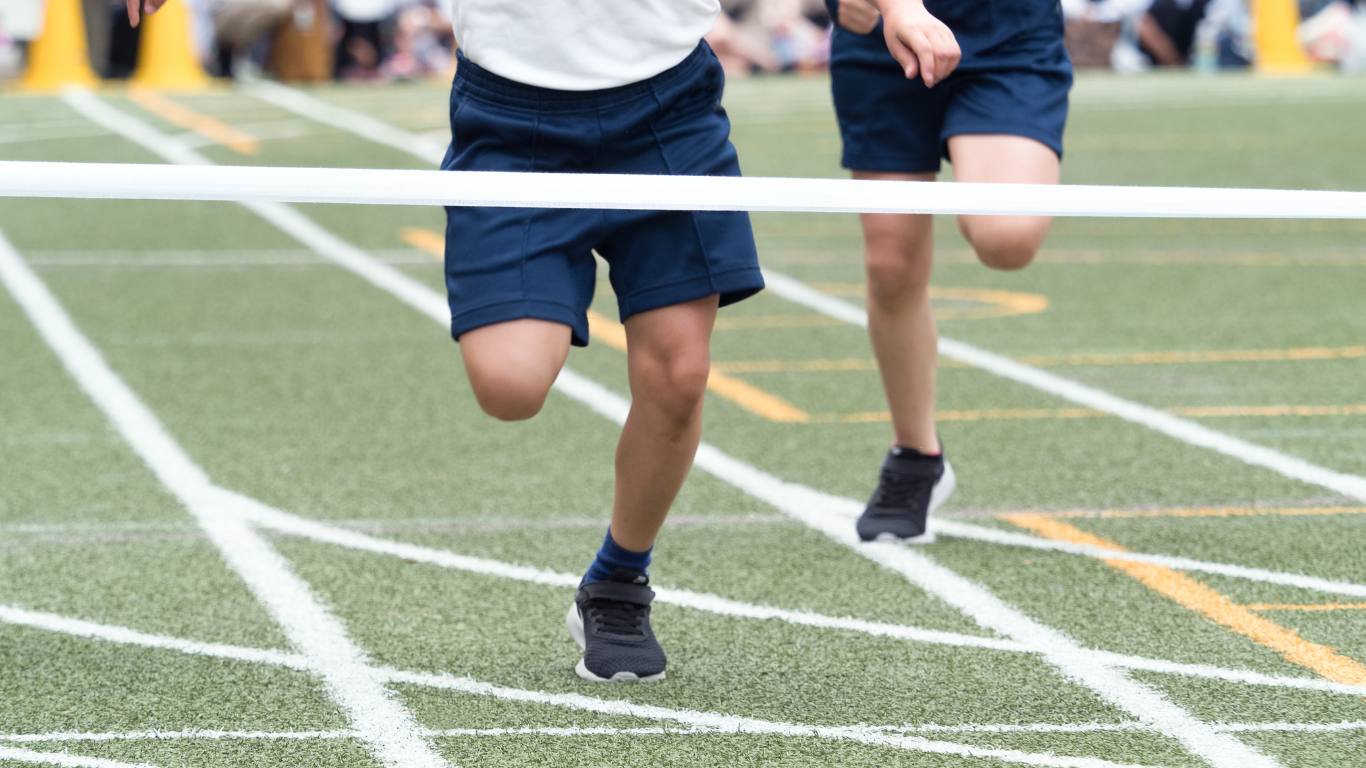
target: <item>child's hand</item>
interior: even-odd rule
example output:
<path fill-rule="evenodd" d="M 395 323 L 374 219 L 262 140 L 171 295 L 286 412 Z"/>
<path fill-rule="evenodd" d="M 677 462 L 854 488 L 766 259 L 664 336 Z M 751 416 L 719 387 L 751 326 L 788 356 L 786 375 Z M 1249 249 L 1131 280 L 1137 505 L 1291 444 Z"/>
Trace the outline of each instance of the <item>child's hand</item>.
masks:
<path fill-rule="evenodd" d="M 877 0 L 884 19 L 884 32 L 889 51 L 902 66 L 908 79 L 920 75 L 929 88 L 946 78 L 957 65 L 961 57 L 961 52 L 951 30 L 926 10 L 921 0 Z M 840 8 L 842 16 L 844 4 L 842 0 Z"/>
<path fill-rule="evenodd" d="M 839 0 L 837 22 L 844 28 L 859 35 L 866 35 L 874 30 L 880 18 L 880 13 L 877 8 L 865 0 Z"/>
<path fill-rule="evenodd" d="M 144 9 L 147 16 L 156 12 L 167 0 L 126 0 L 127 11 L 131 26 L 136 27 L 139 25 Z"/>

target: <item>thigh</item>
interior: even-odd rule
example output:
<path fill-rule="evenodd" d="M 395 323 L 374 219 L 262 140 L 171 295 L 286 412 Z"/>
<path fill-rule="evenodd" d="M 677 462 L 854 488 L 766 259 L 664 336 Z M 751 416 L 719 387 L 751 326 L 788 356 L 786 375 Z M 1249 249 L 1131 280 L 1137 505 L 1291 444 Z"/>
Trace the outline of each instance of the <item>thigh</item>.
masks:
<path fill-rule="evenodd" d="M 1034 139 L 1011 134 L 959 134 L 948 140 L 949 153 L 952 160 L 955 180 L 961 182 L 986 183 L 1055 184 L 1059 182 L 1060 160 L 1052 148 Z"/>

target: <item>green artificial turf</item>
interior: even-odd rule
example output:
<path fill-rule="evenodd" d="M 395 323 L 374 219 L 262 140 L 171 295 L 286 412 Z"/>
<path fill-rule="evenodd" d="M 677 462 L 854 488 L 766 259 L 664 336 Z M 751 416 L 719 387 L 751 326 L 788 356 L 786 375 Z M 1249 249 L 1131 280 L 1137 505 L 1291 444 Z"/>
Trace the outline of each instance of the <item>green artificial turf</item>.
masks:
<path fill-rule="evenodd" d="M 576 575 L 590 561 L 610 511 L 617 426 L 559 393 L 534 421 L 504 425 L 479 412 L 447 330 L 317 255 L 240 206 L 214 203 L 4 199 L 0 227 L 118 374 L 217 484 L 294 514 L 425 547 Z M 821 726 L 1130 724 L 1132 717 L 1030 654 L 923 643 L 656 604 L 654 625 L 670 656 L 669 679 L 657 685 L 601 688 L 572 675 L 577 653 L 561 622 L 573 592 L 272 534 L 267 537 L 375 664 L 469 678 L 510 688 Z M 942 335 L 1016 357 L 1356 347 L 1366 343 L 1366 225 L 1357 221 L 1061 219 L 1031 269 L 1003 274 L 977 266 L 948 216 L 936 219 L 936 286 L 1042 295 L 1046 310 L 1007 317 L 941 320 Z M 287 639 L 178 504 L 71 379 L 8 294 L 0 295 L 0 604 L 204 642 L 286 650 Z M 1021 510 L 1348 506 L 1342 515 L 1071 518 L 1065 522 L 1131 549 L 1366 583 L 1366 519 L 1361 503 L 1111 417 L 945 420 L 939 426 L 961 486 L 942 514 L 996 529 L 1021 530 L 991 515 Z M 1359 116 L 1366 99 L 1350 80 L 1273 81 L 1155 75 L 1132 79 L 1082 76 L 1073 95 L 1064 183 L 1353 189 L 1366 172 Z M 336 731 L 350 724 L 318 678 L 302 672 L 0 624 L 0 735 L 153 730 Z M 979 636 L 994 636 L 954 607 L 701 470 L 689 478 L 655 552 L 654 583 L 761 605 Z M 453 765 L 979 765 L 997 762 L 812 737 L 690 732 L 680 723 L 402 684 L 389 689 L 425 729 L 666 728 L 667 734 L 433 736 L 434 749 Z M 1183 607 L 1106 564 L 1070 555 L 944 537 L 920 551 L 1084 646 L 1156 659 L 1315 679 L 1315 671 Z M 887 422 L 839 423 L 837 416 L 886 410 L 875 370 L 732 374 L 826 422 L 777 424 L 711 393 L 704 439 L 729 454 L 783 479 L 856 500 L 868 495 L 891 434 Z M 1338 359 L 1107 365 L 1049 363 L 1049 371 L 1157 408 L 1366 404 L 1366 354 Z M 230 89 L 169 98 L 260 139 L 258 154 L 242 154 L 185 132 L 113 89 L 106 100 L 226 165 L 422 168 L 425 162 Z M 734 81 L 725 99 L 747 174 L 844 178 L 826 80 L 815 76 Z M 12 746 L 163 767 L 375 766 L 360 739 L 240 737 L 31 742 Z M 1133 671 L 1131 675 L 1205 723 L 1334 723 L 1366 720 L 1362 697 Z M 855 215 L 764 213 L 752 217 L 764 265 L 859 302 L 861 233 Z M 865 331 L 845 324 L 812 325 L 813 311 L 766 293 L 722 312 L 722 319 L 795 318 L 789 327 L 716 330 L 714 361 L 872 360 Z M 55 97 L 2 95 L 0 159 L 156 163 L 154 155 L 89 123 Z M 1202 417 L 1205 425 L 1345 473 L 1366 474 L 1366 414 Z M 1149 730 L 917 733 L 933 741 L 1158 766 L 1203 764 L 1175 740 Z M 405 229 L 445 230 L 438 208 L 308 205 L 301 213 L 438 292 L 444 288 L 440 262 L 405 239 Z M 376 88 L 320 87 L 312 95 L 441 141 L 448 109 L 440 83 Z M 976 369 L 941 366 L 939 410 L 1068 409 L 1074 404 Z M 1365 727 L 1326 732 L 1247 732 L 1237 736 L 1288 766 L 1366 766 Z M 1259 615 L 1363 664 L 1365 610 L 1261 611 Z M 1190 574 L 1238 604 L 1351 602 L 1343 596 L 1197 573 Z M 569 355 L 571 369 L 624 396 L 625 355 L 598 341 Z M 593 308 L 615 318 L 615 301 L 603 282 Z M 942 310 L 985 306 L 977 301 L 935 301 Z"/>

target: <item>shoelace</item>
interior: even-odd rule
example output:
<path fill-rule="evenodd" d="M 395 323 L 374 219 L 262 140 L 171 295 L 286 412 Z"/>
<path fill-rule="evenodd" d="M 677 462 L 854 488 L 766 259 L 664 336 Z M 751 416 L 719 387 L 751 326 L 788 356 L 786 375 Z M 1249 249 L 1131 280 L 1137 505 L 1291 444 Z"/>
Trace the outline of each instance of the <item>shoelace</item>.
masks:
<path fill-rule="evenodd" d="M 909 507 L 922 496 L 931 492 L 935 481 L 933 477 L 920 477 L 888 472 L 883 472 L 874 506 Z"/>
<path fill-rule="evenodd" d="M 644 612 L 638 604 L 602 599 L 589 601 L 587 605 L 588 620 L 600 630 L 614 634 L 631 635 L 643 635 Z"/>

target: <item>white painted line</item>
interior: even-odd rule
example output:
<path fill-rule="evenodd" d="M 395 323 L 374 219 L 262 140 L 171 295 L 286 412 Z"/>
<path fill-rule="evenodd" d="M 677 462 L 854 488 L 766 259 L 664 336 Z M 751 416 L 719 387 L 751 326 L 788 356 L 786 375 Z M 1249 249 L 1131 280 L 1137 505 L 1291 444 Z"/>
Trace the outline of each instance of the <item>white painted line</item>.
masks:
<path fill-rule="evenodd" d="M 389 669 L 376 671 L 385 681 L 430 687 L 523 702 L 546 704 L 602 713 L 684 723 L 692 729 L 718 733 L 756 733 L 854 740 L 873 745 L 968 756 L 987 757 L 1033 765 L 1098 768 L 1114 765 L 1105 761 L 1051 762 L 1052 755 L 1040 756 L 1008 750 L 983 750 L 916 739 L 885 739 L 886 732 L 981 731 L 1006 731 L 1016 728 L 1041 732 L 1087 730 L 1086 725 L 1044 724 L 1033 726 L 857 726 L 828 728 L 642 705 L 622 700 L 602 700 L 584 696 L 513 689 L 449 675 Z M 121 628 L 78 622 L 79 635 L 179 651 L 185 653 L 280 664 L 281 660 L 252 655 L 256 649 L 235 649 L 229 646 L 213 646 L 140 633 Z M 1350 724 L 1306 724 L 1265 727 L 1254 724 L 1212 725 L 1214 731 L 1289 730 L 1353 730 Z M 184 732 L 141 732 L 157 738 L 180 738 L 175 733 L 183 733 L 185 738 L 256 738 L 252 733 L 188 731 Z M 41 734 L 3 737 L 0 741 L 103 740 L 124 738 L 118 735 L 80 734 L 49 738 Z M 1129 728 L 1162 732 L 1160 724 L 1139 723 L 1097 727 L 1093 730 Z M 64 621 L 43 621 L 31 625 L 62 632 L 74 629 Z M 360 737 L 355 731 L 318 732 L 318 738 Z M 436 732 L 423 730 L 422 736 L 466 735 L 466 731 Z M 304 738 L 287 732 L 283 735 L 262 734 L 258 738 Z M 1352 689 L 1354 695 L 1361 695 L 1364 689 Z M 0 614 L 0 621 L 14 614 Z M 528 729 L 507 729 L 520 732 Z"/>
<path fill-rule="evenodd" d="M 196 170 L 141 164 L 0 161 L 0 196 L 97 199 L 138 199 L 430 206 L 469 206 L 695 211 L 781 211 L 871 213 L 1281 219 L 1366 219 L 1366 192 L 1260 189 L 956 183 L 765 177 L 652 175 L 224 166 Z"/>
<path fill-rule="evenodd" d="M 134 741 L 187 740 L 194 739 L 215 740 L 232 739 L 255 740 L 298 740 L 358 738 L 356 732 L 347 730 L 270 732 L 266 731 L 189 730 L 163 731 L 154 730 L 123 732 L 56 732 L 29 734 L 0 734 L 0 742 L 16 743 Z"/>
<path fill-rule="evenodd" d="M 188 654 L 275 665 L 302 671 L 312 671 L 312 667 L 302 655 L 275 650 L 250 648 L 213 643 L 204 643 L 142 632 L 123 627 L 103 624 L 8 606 L 0 606 L 0 622 L 46 630 L 73 636 L 175 651 Z"/>
<path fill-rule="evenodd" d="M 1280 763 L 1235 739 L 1217 732 L 1165 699 L 1160 693 L 1099 662 L 1072 639 L 1033 620 L 997 599 L 988 590 L 932 562 L 929 558 L 896 545 L 859 543 L 846 516 L 860 504 L 782 481 L 703 443 L 698 450 L 695 465 L 903 575 L 914 583 L 968 614 L 984 627 L 997 631 L 1037 652 L 1071 680 L 1091 689 L 1107 702 L 1158 728 L 1217 768 L 1270 768 Z M 624 398 L 564 368 L 555 387 L 619 424 L 624 422 L 630 405 Z M 401 281 L 412 288 L 391 294 L 443 323 L 447 316 L 425 309 L 431 303 L 409 299 L 414 289 L 438 298 L 433 290 L 366 255 L 366 273 L 386 272 L 383 283 L 360 273 L 380 288 Z M 858 309 L 845 303 L 845 309 L 822 301 L 822 305 L 851 318 Z M 811 292 L 810 288 L 788 278 L 787 282 Z"/>
<path fill-rule="evenodd" d="M 434 167 L 442 163 L 448 145 L 423 136 L 399 129 L 357 111 L 334 106 L 298 90 L 266 81 L 262 81 L 245 88 L 245 93 L 317 122 L 354 134 L 375 143 L 390 147 L 412 155 Z"/>
<path fill-rule="evenodd" d="M 64 753 L 36 751 L 0 745 L 0 761 L 13 761 L 32 764 L 56 765 L 62 768 L 156 768 L 145 763 L 130 763 L 107 759 Z"/>
<path fill-rule="evenodd" d="M 1204 572 L 1265 583 L 1276 584 L 1329 593 L 1366 598 L 1366 585 L 1251 567 L 1211 562 L 1175 556 L 1117 551 L 1094 546 L 1049 540 L 1022 533 L 1000 530 L 941 518 L 931 520 L 932 528 L 939 534 L 1010 546 L 1014 546 L 1076 554 L 1101 559 L 1151 563 L 1179 570 Z"/>
<path fill-rule="evenodd" d="M 537 584 L 574 588 L 580 580 L 578 576 L 469 556 L 412 544 L 384 539 L 314 521 L 267 507 L 248 497 L 238 496 L 241 512 L 259 526 L 349 548 L 394 556 L 447 568 Z M 838 618 L 805 611 L 795 611 L 732 600 L 715 595 L 656 586 L 656 601 L 727 616 L 765 620 L 774 619 L 797 625 L 850 631 L 926 643 L 1017 652 L 1024 649 L 1018 644 L 1007 640 L 869 621 L 846 617 Z"/>
<path fill-rule="evenodd" d="M 159 420 L 109 367 L 98 350 L 87 340 L 47 288 L 0 233 L 0 279 L 79 386 L 104 413 L 131 448 L 193 516 L 227 562 L 243 580 L 322 679 L 330 695 L 345 711 L 378 760 L 391 768 L 443 768 L 446 764 L 423 740 L 411 715 L 394 700 L 366 661 L 365 654 L 350 641 L 342 624 L 317 601 L 310 588 L 291 571 L 287 562 L 238 516 L 232 513 L 233 504 L 166 431 Z M 81 99 L 69 99 L 79 110 Z"/>
<path fill-rule="evenodd" d="M 1334 471 L 1206 427 L 1198 423 L 1105 392 L 958 341 L 940 336 L 939 354 L 1093 409 L 1099 410 L 1152 429 L 1189 444 L 1210 449 L 1253 465 L 1263 467 L 1290 478 L 1329 489 L 1341 494 L 1366 501 L 1366 478 Z M 823 294 L 793 278 L 770 270 L 764 270 L 767 289 L 778 295 L 832 317 L 867 328 L 867 316 L 863 309 L 841 299 Z"/>
<path fill-rule="evenodd" d="M 233 731 L 188 729 L 180 731 L 82 732 L 56 732 L 25 734 L 0 734 L 0 743 L 38 743 L 189 740 L 330 740 L 359 738 L 353 730 L 310 731 Z M 1152 732 L 1154 728 L 1138 722 L 1061 724 L 1049 723 L 1017 724 L 962 724 L 958 725 L 914 724 L 863 727 L 872 732 L 897 733 L 953 733 L 970 734 L 1043 733 Z M 621 728 L 600 726 L 580 727 L 524 727 L 513 728 L 461 729 L 428 730 L 423 733 L 427 738 L 453 738 L 503 736 L 546 736 L 569 737 L 612 735 L 730 735 L 721 729 L 699 726 L 680 728 L 649 727 Z M 1213 726 L 1216 731 L 1235 733 L 1248 732 L 1322 733 L 1366 730 L 1366 720 L 1323 723 L 1220 723 Z"/>
<path fill-rule="evenodd" d="M 1116 768 L 1116 764 L 1104 760 L 1022 752 L 1017 750 L 986 748 L 930 740 L 914 736 L 899 736 L 885 733 L 866 726 L 815 726 L 706 712 L 674 709 L 619 700 L 603 700 L 576 694 L 557 694 L 513 689 L 455 676 L 408 672 L 389 669 L 393 682 L 413 684 L 512 701 L 543 704 L 599 713 L 681 723 L 722 733 L 758 734 L 843 740 L 920 752 L 968 757 L 991 758 L 1012 763 L 1063 768 Z"/>

